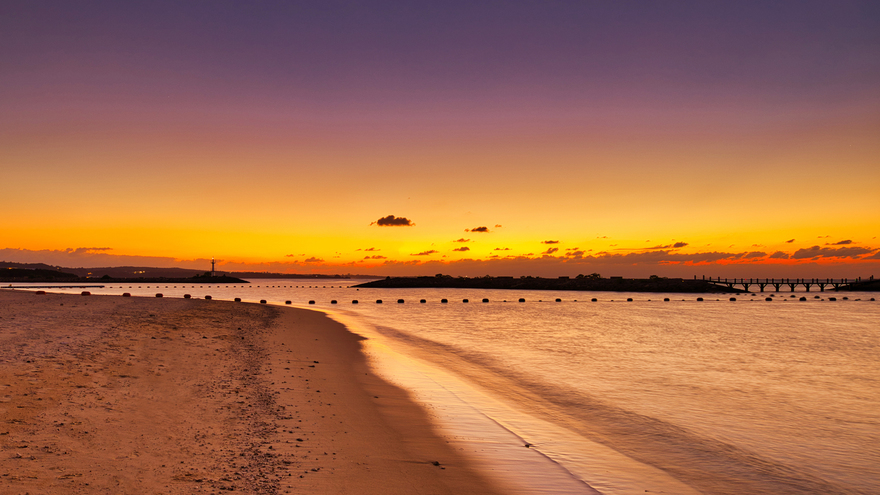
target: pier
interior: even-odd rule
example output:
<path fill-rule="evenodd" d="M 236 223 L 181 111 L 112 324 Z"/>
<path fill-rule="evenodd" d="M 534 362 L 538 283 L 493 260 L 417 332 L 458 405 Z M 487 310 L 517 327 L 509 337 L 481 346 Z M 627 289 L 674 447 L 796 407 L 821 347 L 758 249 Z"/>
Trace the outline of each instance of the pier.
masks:
<path fill-rule="evenodd" d="M 721 277 L 715 278 L 703 276 L 703 280 L 717 285 L 726 287 L 733 290 L 739 286 L 748 293 L 750 287 L 756 285 L 760 288 L 760 292 L 764 292 L 767 286 L 773 286 L 776 292 L 780 291 L 782 287 L 788 287 L 792 293 L 797 286 L 803 286 L 806 292 L 810 292 L 812 286 L 819 287 L 820 292 L 824 292 L 826 287 L 831 287 L 834 291 L 838 290 L 842 287 L 862 281 L 861 276 L 850 281 L 848 278 L 836 279 L 828 278 L 824 279 L 816 278 L 810 279 L 768 278 L 751 278 L 747 279 L 743 278 L 723 279 Z"/>

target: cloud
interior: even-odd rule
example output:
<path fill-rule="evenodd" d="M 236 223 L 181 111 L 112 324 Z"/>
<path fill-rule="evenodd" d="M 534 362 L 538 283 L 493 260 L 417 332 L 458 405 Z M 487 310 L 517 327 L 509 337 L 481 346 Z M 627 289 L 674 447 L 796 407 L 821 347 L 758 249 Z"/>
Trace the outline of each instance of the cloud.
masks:
<path fill-rule="evenodd" d="M 359 249 L 357 251 L 373 252 L 377 252 L 382 250 L 374 247 L 369 247 L 371 248 Z"/>
<path fill-rule="evenodd" d="M 558 251 L 559 249 L 560 248 L 553 247 L 548 249 L 544 252 L 540 254 L 546 255 L 549 255 L 554 253 Z"/>
<path fill-rule="evenodd" d="M 295 257 L 298 255 L 292 254 L 289 254 L 285 255 L 285 257 Z"/>
<path fill-rule="evenodd" d="M 796 240 L 794 238 L 786 241 L 784 242 L 788 243 L 792 243 Z"/>
<path fill-rule="evenodd" d="M 430 251 L 425 251 L 418 253 L 411 254 L 411 256 L 427 256 L 429 255 L 438 253 L 438 251 L 434 250 L 428 250 Z"/>
<path fill-rule="evenodd" d="M 470 242 L 470 239 L 460 238 L 451 242 L 461 243 Z"/>
<path fill-rule="evenodd" d="M 509 251 L 510 249 L 509 247 L 499 248 L 501 247 L 498 247 L 494 248 L 494 251 Z"/>
<path fill-rule="evenodd" d="M 316 257 L 311 257 L 303 261 L 306 263 L 319 263 L 324 262 L 324 260 Z"/>
<path fill-rule="evenodd" d="M 872 260 L 876 259 L 880 260 L 880 250 L 878 250 L 878 251 L 871 255 L 860 258 L 860 259 L 865 260 Z"/>
<path fill-rule="evenodd" d="M 462 247 L 453 249 L 453 251 L 463 252 L 471 250 L 470 249 L 470 248 L 466 246 L 464 246 Z"/>
<path fill-rule="evenodd" d="M 791 258 L 789 254 L 782 251 L 777 251 L 775 252 L 768 257 L 771 259 L 787 259 Z"/>
<path fill-rule="evenodd" d="M 853 244 L 853 241 L 851 240 L 843 240 L 833 243 L 826 243 L 826 245 L 848 245 Z"/>
<path fill-rule="evenodd" d="M 489 233 L 491 231 L 485 226 L 481 226 L 475 228 L 469 229 L 465 229 L 465 232 Z"/>
<path fill-rule="evenodd" d="M 743 258 L 750 259 L 763 257 L 767 255 L 767 253 L 759 251 L 755 251 L 744 254 Z"/>
<path fill-rule="evenodd" d="M 370 256 L 367 256 L 362 259 L 367 260 L 371 259 L 374 260 L 387 259 L 385 256 L 379 255 L 374 255 Z"/>
<path fill-rule="evenodd" d="M 581 250 L 577 250 L 573 251 L 569 251 L 564 255 L 569 258 L 578 259 L 583 257 L 585 253 L 585 251 Z"/>
<path fill-rule="evenodd" d="M 816 246 L 797 250 L 791 257 L 793 259 L 811 259 L 820 258 L 839 257 L 854 258 L 863 254 L 872 253 L 871 249 L 860 247 L 851 247 L 831 248 Z"/>
<path fill-rule="evenodd" d="M 672 245 L 673 248 L 681 248 L 686 246 L 689 244 L 686 242 L 677 242 Z"/>
<path fill-rule="evenodd" d="M 561 241 L 555 240 L 544 240 L 546 241 L 541 241 L 542 244 L 557 244 Z"/>
<path fill-rule="evenodd" d="M 64 251 L 74 255 L 83 254 L 91 254 L 109 251 L 113 248 L 105 247 L 82 247 L 74 249 L 69 248 Z"/>
<path fill-rule="evenodd" d="M 376 225 L 381 227 L 390 226 L 415 226 L 415 224 L 410 220 L 404 217 L 396 217 L 393 215 L 389 215 L 371 223 L 370 225 Z"/>

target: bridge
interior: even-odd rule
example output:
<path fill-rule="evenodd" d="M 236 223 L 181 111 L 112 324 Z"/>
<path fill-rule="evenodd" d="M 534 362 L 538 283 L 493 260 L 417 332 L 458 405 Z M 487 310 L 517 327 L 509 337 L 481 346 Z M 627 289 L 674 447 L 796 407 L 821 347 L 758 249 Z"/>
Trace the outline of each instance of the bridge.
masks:
<path fill-rule="evenodd" d="M 776 278 L 767 278 L 763 279 L 755 278 L 736 278 L 730 279 L 718 277 L 713 279 L 712 277 L 707 278 L 703 275 L 703 280 L 732 289 L 741 286 L 743 290 L 748 292 L 751 286 L 756 285 L 760 287 L 760 292 L 764 292 L 766 286 L 773 286 L 776 292 L 780 291 L 781 287 L 785 286 L 789 287 L 791 292 L 794 292 L 797 286 L 803 286 L 808 293 L 812 287 L 817 286 L 822 293 L 829 286 L 836 290 L 843 286 L 863 281 L 860 277 L 850 280 L 848 278 L 838 279 L 827 278 L 823 279 L 816 278 L 812 279 L 803 279 L 797 278 L 793 280 L 786 278 L 774 279 Z"/>

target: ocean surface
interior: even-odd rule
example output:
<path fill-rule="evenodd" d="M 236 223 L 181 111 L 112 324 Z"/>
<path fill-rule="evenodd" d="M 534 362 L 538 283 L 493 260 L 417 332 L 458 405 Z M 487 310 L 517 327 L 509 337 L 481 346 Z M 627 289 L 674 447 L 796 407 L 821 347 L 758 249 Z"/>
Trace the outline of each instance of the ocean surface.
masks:
<path fill-rule="evenodd" d="M 725 295 L 435 289 L 359 289 L 348 287 L 358 281 L 286 279 L 253 281 L 252 286 L 146 285 L 112 283 L 91 293 L 183 296 L 260 301 L 321 309 L 367 338 L 366 350 L 378 369 L 392 381 L 412 391 L 438 422 L 441 433 L 457 448 L 515 493 L 557 493 L 858 494 L 880 494 L 880 304 L 872 293 L 790 292 Z M 84 289 L 50 290 L 77 293 Z"/>

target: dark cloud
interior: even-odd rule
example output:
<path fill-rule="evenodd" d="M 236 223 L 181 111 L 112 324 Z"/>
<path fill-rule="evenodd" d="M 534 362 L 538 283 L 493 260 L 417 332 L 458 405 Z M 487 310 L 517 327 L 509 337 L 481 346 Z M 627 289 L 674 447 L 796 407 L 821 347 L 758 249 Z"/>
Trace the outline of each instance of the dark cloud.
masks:
<path fill-rule="evenodd" d="M 618 248 L 615 250 L 624 251 L 641 251 L 658 250 L 662 250 L 669 249 L 673 247 L 673 245 L 655 245 L 655 246 L 643 248 Z M 615 246 L 618 244 L 614 244 L 610 246 Z"/>
<path fill-rule="evenodd" d="M 573 251 L 581 249 L 578 247 L 572 247 L 574 248 L 566 248 L 567 251 Z"/>
<path fill-rule="evenodd" d="M 793 259 L 806 259 L 817 258 L 840 257 L 854 258 L 858 256 L 872 252 L 871 249 L 860 247 L 850 247 L 832 248 L 816 246 L 797 250 L 791 257 Z"/>
<path fill-rule="evenodd" d="M 371 223 L 370 225 L 377 225 L 381 227 L 390 226 L 415 226 L 415 224 L 410 220 L 404 217 L 396 217 L 393 215 L 389 215 L 381 218 L 376 221 Z"/>
<path fill-rule="evenodd" d="M 787 259 L 791 258 L 789 254 L 782 251 L 777 251 L 775 252 L 768 257 L 771 259 Z"/>
<path fill-rule="evenodd" d="M 576 250 L 574 251 L 570 251 L 565 254 L 565 256 L 571 258 L 575 259 L 579 259 L 583 257 L 585 253 L 585 251 L 581 250 Z"/>
<path fill-rule="evenodd" d="M 471 250 L 470 249 L 470 248 L 466 246 L 464 246 L 462 247 L 453 249 L 453 251 L 463 252 Z"/>
<path fill-rule="evenodd" d="M 418 253 L 411 254 L 411 256 L 425 256 L 438 253 L 438 251 L 434 250 L 428 250 L 430 251 L 425 251 Z"/>
<path fill-rule="evenodd" d="M 388 259 L 384 256 L 380 255 L 374 255 L 370 256 L 367 256 L 362 259 L 367 260 L 371 259 L 375 260 Z"/>
<path fill-rule="evenodd" d="M 370 248 L 363 249 L 363 251 L 368 252 L 377 252 L 382 250 L 374 247 L 370 247 Z M 359 252 L 362 249 L 358 249 Z"/>
<path fill-rule="evenodd" d="M 859 258 L 865 260 L 869 260 L 880 259 L 880 250 L 879 250 L 872 255 Z"/>
<path fill-rule="evenodd" d="M 848 245 L 853 244 L 853 241 L 851 240 L 843 240 L 833 243 L 826 243 L 826 245 Z"/>
<path fill-rule="evenodd" d="M 494 251 L 508 251 L 511 249 L 507 247 L 501 248 L 496 247 L 495 249 L 494 247 Z"/>
<path fill-rule="evenodd" d="M 759 251 L 755 251 L 744 254 L 743 258 L 750 259 L 763 257 L 767 255 L 767 253 Z"/>
<path fill-rule="evenodd" d="M 475 228 L 469 229 L 465 229 L 465 232 L 489 233 L 491 231 L 485 226 L 481 226 Z"/>
<path fill-rule="evenodd" d="M 689 244 L 686 242 L 677 242 L 672 245 L 673 248 L 681 248 L 686 246 Z"/>
<path fill-rule="evenodd" d="M 451 242 L 459 243 L 463 243 L 470 242 L 470 239 L 460 238 Z"/>
<path fill-rule="evenodd" d="M 495 228 L 502 228 L 502 225 L 500 224 L 495 224 Z"/>
<path fill-rule="evenodd" d="M 546 241 L 541 241 L 542 244 L 557 244 L 561 241 L 555 240 L 544 240 Z"/>
<path fill-rule="evenodd" d="M 285 257 L 295 257 L 298 255 L 292 254 L 289 254 L 285 255 Z"/>
<path fill-rule="evenodd" d="M 553 247 L 548 249 L 544 252 L 540 254 L 546 255 L 549 255 L 554 253 L 558 251 L 559 249 L 560 248 Z"/>
<path fill-rule="evenodd" d="M 795 239 L 791 239 L 784 242 L 788 243 L 792 243 L 796 240 Z"/>
<path fill-rule="evenodd" d="M 303 261 L 306 263 L 317 263 L 324 262 L 324 260 L 316 257 L 311 257 Z"/>

